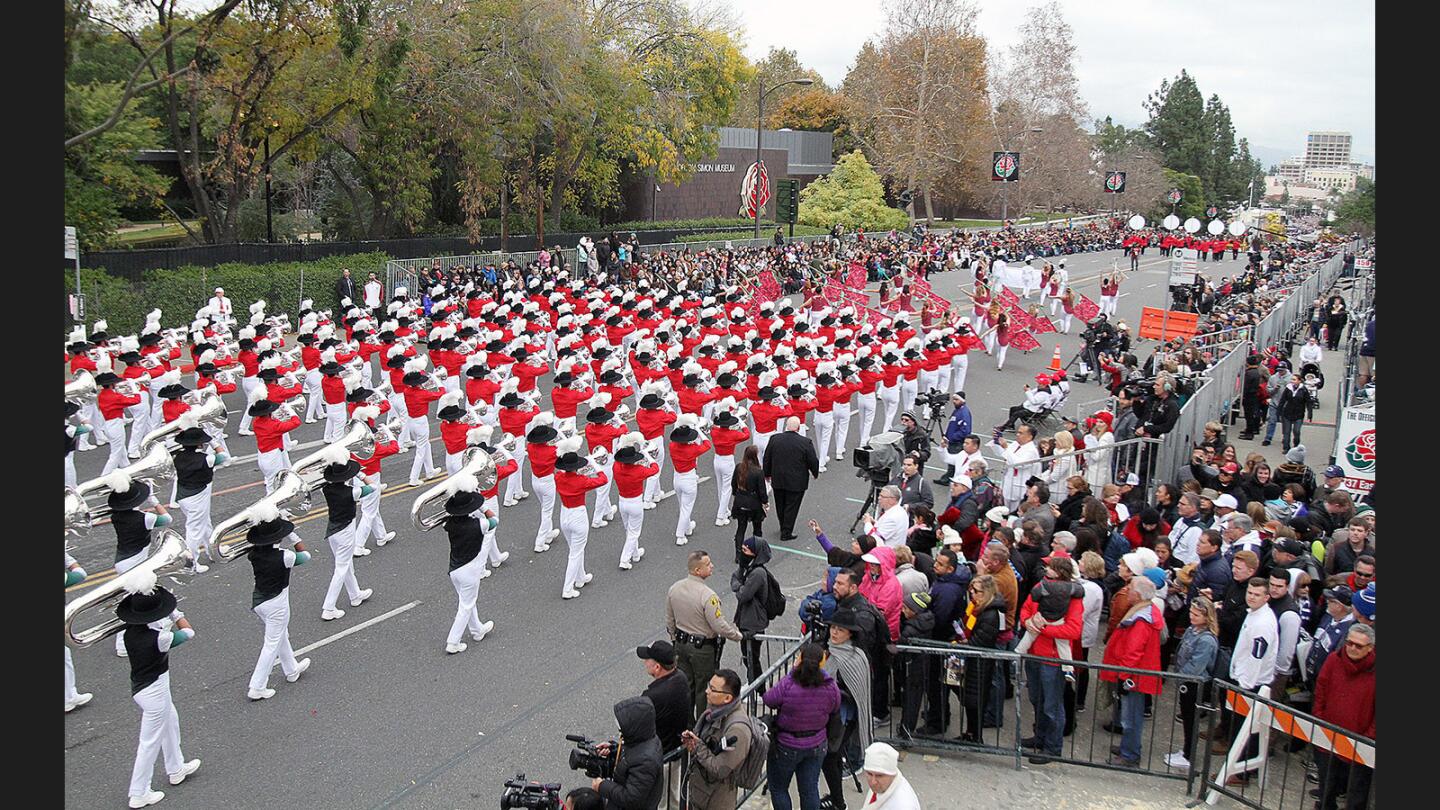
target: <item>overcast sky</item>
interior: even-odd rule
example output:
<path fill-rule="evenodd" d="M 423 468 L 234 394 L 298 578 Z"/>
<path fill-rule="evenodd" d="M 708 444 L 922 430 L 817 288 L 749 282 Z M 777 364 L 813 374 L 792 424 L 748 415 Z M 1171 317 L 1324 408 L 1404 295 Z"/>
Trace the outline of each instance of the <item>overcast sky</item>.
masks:
<path fill-rule="evenodd" d="M 1059 0 L 1079 51 L 1077 70 L 1081 92 L 1094 118 L 1109 116 L 1130 127 L 1145 121 L 1144 98 L 1185 67 L 1207 99 L 1214 92 L 1229 106 L 1238 137 L 1248 138 L 1256 154 L 1267 166 L 1287 156 L 1302 154 L 1307 130 L 1348 130 L 1354 137 L 1353 159 L 1375 162 L 1375 15 L 1373 3 L 1341 0 L 1211 0 L 1199 4 L 1152 0 Z M 841 83 L 861 44 L 883 31 L 884 15 L 880 0 L 715 0 L 735 10 L 745 29 L 745 54 L 753 60 L 763 58 L 772 46 L 795 49 L 803 65 L 817 70 L 832 86 Z M 979 0 L 979 28 L 993 49 L 1004 53 L 1015 40 L 1026 9 L 1037 1 Z"/>

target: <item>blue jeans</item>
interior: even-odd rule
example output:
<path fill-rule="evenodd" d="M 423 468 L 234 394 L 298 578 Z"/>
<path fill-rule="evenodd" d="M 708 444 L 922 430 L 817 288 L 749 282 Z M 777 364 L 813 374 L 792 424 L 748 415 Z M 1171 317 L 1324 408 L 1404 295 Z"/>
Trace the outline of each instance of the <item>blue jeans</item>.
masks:
<path fill-rule="evenodd" d="M 1279 415 L 1278 408 L 1273 404 L 1269 406 L 1264 440 L 1269 441 L 1273 440 L 1274 433 L 1279 420 Z"/>
<path fill-rule="evenodd" d="M 1282 449 L 1287 452 L 1293 445 L 1297 445 L 1301 443 L 1300 438 L 1301 428 L 1304 420 L 1302 419 L 1290 420 L 1281 418 Z"/>
<path fill-rule="evenodd" d="M 775 810 L 792 810 L 789 788 L 792 777 L 797 777 L 801 810 L 818 810 L 820 801 L 818 782 L 827 747 L 823 733 L 819 737 L 823 742 L 812 749 L 793 749 L 777 741 L 772 747 L 767 769 L 767 781 L 772 804 Z"/>
<path fill-rule="evenodd" d="M 1034 710 L 1034 736 L 1038 738 L 1045 753 L 1055 756 L 1062 754 L 1064 724 L 1065 720 L 1063 700 L 1065 683 L 1059 666 L 1054 666 L 1033 661 L 1025 661 L 1028 694 Z"/>
<path fill-rule="evenodd" d="M 1120 757 L 1130 761 L 1138 761 L 1141 756 L 1141 745 L 1144 722 L 1145 695 L 1137 690 L 1131 690 L 1120 697 L 1121 721 L 1123 732 L 1120 747 Z"/>

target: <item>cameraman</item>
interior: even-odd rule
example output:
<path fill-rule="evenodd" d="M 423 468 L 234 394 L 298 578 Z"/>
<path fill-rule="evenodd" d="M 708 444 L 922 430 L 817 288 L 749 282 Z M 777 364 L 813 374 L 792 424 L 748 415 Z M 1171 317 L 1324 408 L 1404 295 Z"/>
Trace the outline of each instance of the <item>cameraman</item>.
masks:
<path fill-rule="evenodd" d="M 915 455 L 921 467 L 930 458 L 930 441 L 928 436 L 918 423 L 913 411 L 906 411 L 901 414 L 900 423 L 902 430 L 902 447 L 905 455 Z"/>
<path fill-rule="evenodd" d="M 752 736 L 745 706 L 737 699 L 742 686 L 738 673 L 729 669 L 719 669 L 711 678 L 706 691 L 707 709 L 701 716 L 694 732 L 687 730 L 682 733 L 682 743 L 692 758 L 686 784 L 687 806 L 692 810 L 733 810 L 736 805 L 736 784 L 733 775 L 749 754 Z M 735 741 L 727 746 L 722 743 L 729 737 Z"/>
<path fill-rule="evenodd" d="M 655 708 L 649 698 L 641 696 L 623 699 L 615 705 L 613 710 L 619 726 L 621 741 L 615 764 L 613 779 L 593 778 L 591 786 L 604 799 L 607 810 L 657 810 L 663 794 L 662 772 L 662 753 L 655 725 Z M 598 748 L 601 755 L 612 756 L 609 743 L 602 743 Z"/>
<path fill-rule="evenodd" d="M 945 430 L 945 438 L 947 443 L 945 457 L 947 468 L 945 473 L 935 482 L 947 486 L 955 475 L 964 473 L 963 469 L 956 468 L 964 452 L 963 442 L 970 435 L 973 421 L 971 413 L 966 402 L 964 391 L 952 395 L 951 401 L 954 409 Z"/>
<path fill-rule="evenodd" d="M 1087 364 L 1091 369 L 1099 367 L 1098 356 L 1101 352 L 1115 354 L 1113 345 L 1116 334 L 1115 328 L 1110 324 L 1106 315 L 1101 314 L 1093 321 L 1087 324 L 1087 328 L 1081 337 L 1087 341 L 1085 347 Z"/>

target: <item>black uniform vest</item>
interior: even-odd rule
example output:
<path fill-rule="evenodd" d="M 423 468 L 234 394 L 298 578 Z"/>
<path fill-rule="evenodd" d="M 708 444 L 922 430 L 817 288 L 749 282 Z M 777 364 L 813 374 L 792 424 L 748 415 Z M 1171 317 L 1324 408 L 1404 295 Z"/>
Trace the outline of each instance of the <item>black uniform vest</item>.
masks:
<path fill-rule="evenodd" d="M 152 684 L 163 674 L 168 673 L 168 652 L 160 652 L 157 641 L 159 632 L 146 625 L 128 625 L 123 632 L 123 641 L 131 668 L 131 694 L 135 694 Z"/>

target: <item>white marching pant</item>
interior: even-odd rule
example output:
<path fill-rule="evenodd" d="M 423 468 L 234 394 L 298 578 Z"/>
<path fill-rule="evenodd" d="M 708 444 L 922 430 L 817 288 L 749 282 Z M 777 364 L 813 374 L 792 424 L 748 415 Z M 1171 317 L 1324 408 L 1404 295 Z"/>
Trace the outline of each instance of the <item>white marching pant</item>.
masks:
<path fill-rule="evenodd" d="M 73 662 L 73 657 L 69 646 L 65 646 L 65 670 L 64 693 L 64 700 L 66 704 L 70 703 L 79 695 L 76 686 L 75 672 Z"/>
<path fill-rule="evenodd" d="M 562 506 L 560 512 L 560 528 L 569 549 L 566 573 L 562 592 L 574 589 L 576 584 L 582 584 L 585 576 L 584 557 L 589 529 L 588 516 L 584 506 L 574 507 Z"/>
<path fill-rule="evenodd" d="M 873 423 L 876 412 L 876 393 L 860 393 L 857 398 L 859 414 L 857 425 L 858 439 L 857 445 L 862 445 L 868 442 L 872 434 Z"/>
<path fill-rule="evenodd" d="M 78 446 L 82 450 L 87 450 L 104 443 L 101 436 L 94 435 L 98 431 L 103 433 L 105 421 L 95 401 L 90 401 L 82 409 L 85 418 L 92 427 L 92 433 L 82 436 Z"/>
<path fill-rule="evenodd" d="M 77 485 L 77 475 L 74 463 L 74 450 L 65 454 L 64 469 L 64 474 L 65 486 L 69 488 L 75 488 Z"/>
<path fill-rule="evenodd" d="M 198 556 L 201 546 L 208 543 L 213 529 L 211 510 L 213 483 L 208 485 L 200 492 L 179 500 L 177 503 L 185 519 L 185 541 L 188 549 L 198 562 Z"/>
<path fill-rule="evenodd" d="M 596 494 L 595 503 L 594 521 L 597 522 L 608 519 L 611 512 L 614 508 L 611 501 L 611 490 L 613 486 L 613 454 L 611 461 L 601 468 L 608 482 L 594 490 Z"/>
<path fill-rule="evenodd" d="M 343 435 L 346 418 L 346 403 L 325 403 L 326 424 L 323 438 L 328 444 Z"/>
<path fill-rule="evenodd" d="M 1061 317 L 1061 332 L 1064 334 L 1068 334 L 1071 326 L 1072 313 L 1064 312 Z"/>
<path fill-rule="evenodd" d="M 716 516 L 716 520 L 724 520 L 730 518 L 732 497 L 732 482 L 735 465 L 734 455 L 721 455 L 717 453 L 714 457 L 714 469 L 718 503 Z"/>
<path fill-rule="evenodd" d="M 173 703 L 170 687 L 170 676 L 168 670 L 146 687 L 132 696 L 141 711 L 141 722 L 138 746 L 129 787 L 129 798 L 142 797 L 149 793 L 156 759 L 163 754 L 164 766 L 167 773 L 181 773 L 185 763 L 181 750 L 177 711 Z"/>
<path fill-rule="evenodd" d="M 996 355 L 997 359 L 997 369 L 1003 369 L 1003 365 L 1008 351 L 1008 345 L 1003 345 L 998 347 Z"/>
<path fill-rule="evenodd" d="M 452 453 L 446 452 L 444 460 L 444 464 L 447 474 L 453 475 L 460 471 L 463 465 L 463 453 Z"/>
<path fill-rule="evenodd" d="M 288 634 L 290 614 L 289 590 L 288 585 L 280 594 L 254 607 L 253 611 L 264 623 L 264 643 L 249 683 L 249 690 L 259 691 L 267 688 L 269 675 L 278 657 L 283 673 L 288 676 L 296 672 L 297 664 Z"/>
<path fill-rule="evenodd" d="M 410 480 L 416 481 L 431 477 L 437 470 L 433 460 L 433 450 L 429 440 L 430 434 L 430 425 L 426 416 L 408 418 L 406 431 L 415 445 Z"/>
<path fill-rule="evenodd" d="M 362 386 L 373 390 L 373 364 L 369 359 L 363 361 L 361 368 Z"/>
<path fill-rule="evenodd" d="M 334 557 L 334 570 L 322 604 L 322 611 L 334 611 L 342 585 L 353 603 L 359 599 L 361 590 L 354 573 L 353 555 L 355 550 L 355 529 L 356 523 L 352 522 L 342 529 L 326 538 Z"/>
<path fill-rule="evenodd" d="M 917 392 L 918 384 L 918 380 L 912 380 L 902 377 L 899 381 L 899 410 L 902 412 L 909 411 L 913 406 Z"/>
<path fill-rule="evenodd" d="M 485 562 L 485 555 L 481 553 L 468 563 L 450 572 L 449 576 L 458 598 L 457 611 L 447 637 L 447 644 L 456 644 L 460 643 L 467 628 L 474 635 L 480 634 L 483 630 L 476 606 L 479 584 L 486 569 Z"/>
<path fill-rule="evenodd" d="M 943 393 L 948 393 L 953 390 L 950 385 L 952 367 L 948 362 L 939 367 L 935 373 L 935 378 L 934 387 Z"/>
<path fill-rule="evenodd" d="M 250 402 L 250 397 L 251 393 L 255 388 L 264 386 L 264 383 L 257 377 L 242 377 L 241 382 L 241 389 L 247 403 Z M 250 432 L 252 425 L 253 417 L 251 417 L 248 410 L 248 406 L 242 408 L 242 414 L 240 424 L 238 429 L 241 433 Z"/>
<path fill-rule="evenodd" d="M 404 423 L 408 420 L 408 413 L 402 394 L 393 394 L 389 399 L 391 407 L 389 413 L 402 421 L 402 427 L 396 439 L 402 452 L 411 445 L 408 428 Z"/>
<path fill-rule="evenodd" d="M 939 387 L 939 370 L 931 371 L 922 369 L 919 373 L 916 385 L 916 394 L 930 391 Z M 913 405 L 914 396 L 912 396 L 911 400 Z"/>
<path fill-rule="evenodd" d="M 762 464 L 764 459 L 769 440 L 774 435 L 776 431 L 766 432 L 752 431 L 752 437 Z"/>
<path fill-rule="evenodd" d="M 1101 296 L 1100 303 L 1100 307 L 1101 313 L 1109 316 L 1113 316 L 1116 310 L 1118 301 L 1118 296 Z"/>
<path fill-rule="evenodd" d="M 550 544 L 550 535 L 554 527 L 553 516 L 556 499 L 556 491 L 553 473 L 543 477 L 536 475 L 532 468 L 531 475 L 532 482 L 538 502 L 540 515 L 539 524 L 535 538 L 535 548 Z"/>
<path fill-rule="evenodd" d="M 698 490 L 698 474 L 692 470 L 688 472 L 673 472 L 673 484 L 677 494 L 679 507 L 675 535 L 677 539 L 688 536 L 691 517 Z"/>
<path fill-rule="evenodd" d="M 365 476 L 361 479 L 372 487 L 371 493 L 360 498 L 359 505 L 361 514 L 355 534 L 355 543 L 357 550 L 364 547 L 371 536 L 382 537 L 387 533 L 379 508 L 382 486 L 379 475 Z"/>
<path fill-rule="evenodd" d="M 997 344 L 996 332 L 992 331 L 983 338 L 986 353 L 993 355 Z"/>
<path fill-rule="evenodd" d="M 831 412 L 814 411 L 814 417 L 816 432 L 817 453 L 819 460 L 819 467 L 821 471 L 825 470 L 829 455 L 828 450 L 834 426 L 834 413 L 832 408 Z"/>
<path fill-rule="evenodd" d="M 523 490 L 523 480 L 527 458 L 526 454 L 518 452 L 515 456 L 517 463 L 517 470 L 509 476 L 506 483 L 505 500 L 515 500 Z M 522 436 L 519 441 L 524 441 Z M 533 478 L 533 468 L 531 472 Z"/>
<path fill-rule="evenodd" d="M 257 465 L 263 477 L 266 493 L 269 494 L 273 488 L 273 479 L 278 472 L 289 469 L 290 465 L 288 455 L 283 449 L 276 449 L 260 453 L 257 458 Z"/>
<path fill-rule="evenodd" d="M 141 398 L 141 403 L 125 410 L 133 419 L 127 450 L 130 454 L 138 454 L 141 440 L 152 428 L 150 416 L 150 407 L 147 394 L 142 389 Z"/>
<path fill-rule="evenodd" d="M 841 456 L 845 452 L 850 425 L 851 409 L 848 402 L 844 403 L 837 402 L 833 408 L 834 440 L 834 447 L 836 456 Z"/>
<path fill-rule="evenodd" d="M 307 371 L 304 378 L 304 392 L 307 396 L 307 406 L 304 416 L 305 422 L 320 418 L 325 412 L 325 404 L 323 400 L 322 376 L 318 368 Z"/>
<path fill-rule="evenodd" d="M 654 439 L 648 440 L 648 446 L 651 453 L 656 460 L 657 465 L 663 470 L 665 459 L 666 441 L 663 433 Z M 652 502 L 658 499 L 660 491 L 660 476 L 657 474 L 646 479 L 643 498 L 648 502 Z"/>
<path fill-rule="evenodd" d="M 968 369 L 968 354 L 958 354 L 951 358 L 950 365 L 951 369 L 950 386 L 949 392 L 954 393 L 964 390 L 966 377 Z"/>
<path fill-rule="evenodd" d="M 455 393 L 461 390 L 460 385 L 460 377 L 453 375 L 448 375 L 443 382 L 443 386 L 447 393 Z"/>
<path fill-rule="evenodd" d="M 642 497 L 625 498 L 621 496 L 618 503 L 619 514 L 625 529 L 625 541 L 620 557 L 620 563 L 635 562 L 634 556 L 639 547 L 639 540 L 643 526 L 644 512 Z"/>
<path fill-rule="evenodd" d="M 149 429 L 153 430 L 164 424 L 163 413 L 163 404 L 164 400 L 158 394 L 159 389 L 164 386 L 157 385 L 152 383 L 149 387 L 149 399 L 150 403 L 149 420 Z"/>
<path fill-rule="evenodd" d="M 880 428 L 881 432 L 887 431 L 894 423 L 899 403 L 899 393 L 900 386 L 898 385 L 888 387 L 882 386 L 878 388 L 879 398 L 884 407 L 884 413 Z"/>
<path fill-rule="evenodd" d="M 496 518 L 496 529 L 485 529 L 481 552 L 477 557 L 482 560 L 482 569 L 486 563 L 498 566 L 501 562 L 501 551 L 498 546 L 498 531 L 500 510 L 497 496 L 485 496 L 480 512 L 482 512 L 475 517 L 481 521 L 482 526 L 488 525 L 488 521 L 484 518 L 483 512 L 488 509 Z"/>

